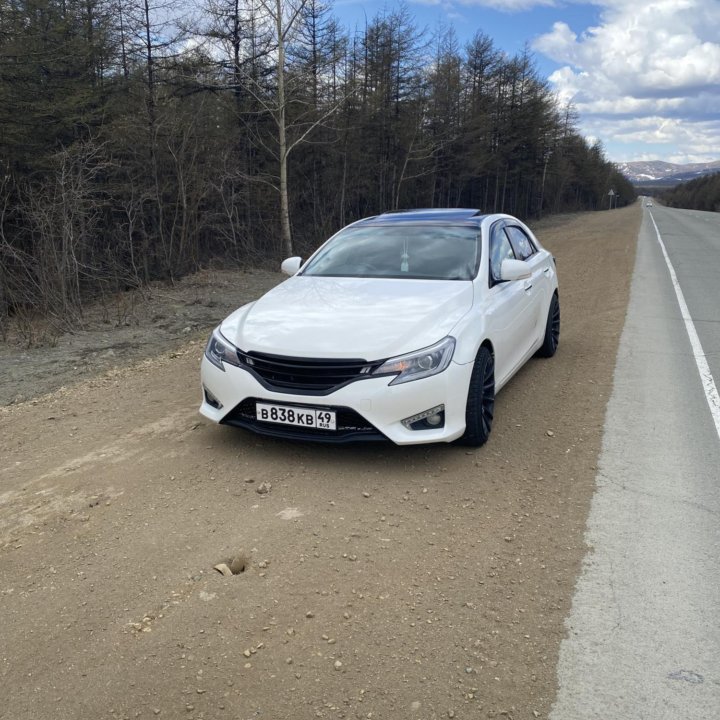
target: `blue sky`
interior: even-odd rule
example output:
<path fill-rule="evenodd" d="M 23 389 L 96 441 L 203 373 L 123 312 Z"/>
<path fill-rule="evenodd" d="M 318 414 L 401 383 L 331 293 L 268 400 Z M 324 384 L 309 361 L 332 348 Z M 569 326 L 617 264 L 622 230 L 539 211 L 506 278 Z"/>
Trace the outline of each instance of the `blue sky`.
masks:
<path fill-rule="evenodd" d="M 462 43 L 479 30 L 492 37 L 496 47 L 513 56 L 528 43 L 535 57 L 538 69 L 562 101 L 571 101 L 580 114 L 580 131 L 591 140 L 600 139 L 610 160 L 617 162 L 637 160 L 662 160 L 681 163 L 720 160 L 720 0 L 649 0 L 634 3 L 627 0 L 596 0 L 592 3 L 575 0 L 405 0 L 418 26 L 431 32 L 441 25 L 452 25 Z M 334 13 L 342 23 L 350 28 L 397 4 L 395 0 L 335 0 Z"/>

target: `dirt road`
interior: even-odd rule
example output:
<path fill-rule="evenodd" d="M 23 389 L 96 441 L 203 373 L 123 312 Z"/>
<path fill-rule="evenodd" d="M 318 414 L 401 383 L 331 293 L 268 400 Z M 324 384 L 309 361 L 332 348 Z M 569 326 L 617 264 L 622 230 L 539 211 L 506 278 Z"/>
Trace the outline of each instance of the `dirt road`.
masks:
<path fill-rule="evenodd" d="M 559 353 L 550 361 L 532 360 L 498 396 L 492 440 L 476 452 L 452 445 L 400 448 L 389 445 L 330 447 L 275 441 L 208 424 L 198 416 L 198 364 L 205 338 L 189 341 L 181 349 L 0 411 L 0 717 L 15 720 L 81 718 L 376 718 L 545 718 L 556 693 L 556 660 L 575 579 L 585 550 L 583 534 L 618 339 L 624 317 L 640 214 L 638 208 L 561 218 L 537 226 L 539 236 L 558 258 L 563 325 Z M 250 557 L 245 572 L 226 578 L 212 568 L 243 551 Z"/>

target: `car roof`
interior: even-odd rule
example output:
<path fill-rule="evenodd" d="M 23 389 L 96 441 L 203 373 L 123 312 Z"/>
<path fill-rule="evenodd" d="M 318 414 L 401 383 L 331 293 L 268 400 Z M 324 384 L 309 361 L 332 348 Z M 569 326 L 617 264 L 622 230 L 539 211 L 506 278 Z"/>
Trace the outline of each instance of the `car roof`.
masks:
<path fill-rule="evenodd" d="M 479 209 L 445 209 L 429 208 L 423 209 L 396 211 L 387 212 L 380 215 L 361 220 L 354 225 L 370 224 L 377 225 L 409 223 L 466 223 L 479 226 L 485 216 Z"/>

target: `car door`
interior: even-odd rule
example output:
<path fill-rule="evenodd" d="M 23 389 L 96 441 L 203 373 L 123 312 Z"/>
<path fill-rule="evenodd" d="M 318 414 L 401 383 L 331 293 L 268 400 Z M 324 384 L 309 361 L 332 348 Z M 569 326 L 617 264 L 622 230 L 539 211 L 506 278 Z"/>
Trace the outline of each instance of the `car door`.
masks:
<path fill-rule="evenodd" d="M 532 294 L 527 291 L 525 280 L 509 281 L 501 281 L 500 270 L 503 259 L 518 259 L 508 236 L 505 231 L 505 221 L 500 221 L 491 228 L 489 247 L 489 265 L 488 272 L 490 288 L 488 295 L 487 320 L 488 333 L 493 342 L 495 353 L 496 386 L 501 386 L 522 362 L 527 355 L 532 345 L 531 335 L 535 320 L 533 313 Z"/>
<path fill-rule="evenodd" d="M 518 225 L 508 224 L 505 229 L 517 257 L 527 262 L 530 267 L 533 276 L 524 282 L 524 289 L 530 301 L 530 312 L 532 316 L 532 322 L 528 331 L 529 346 L 536 344 L 536 342 L 544 333 L 546 321 L 546 315 L 550 297 L 550 277 L 548 273 L 548 265 L 546 261 L 546 253 L 540 253 L 529 235 Z"/>

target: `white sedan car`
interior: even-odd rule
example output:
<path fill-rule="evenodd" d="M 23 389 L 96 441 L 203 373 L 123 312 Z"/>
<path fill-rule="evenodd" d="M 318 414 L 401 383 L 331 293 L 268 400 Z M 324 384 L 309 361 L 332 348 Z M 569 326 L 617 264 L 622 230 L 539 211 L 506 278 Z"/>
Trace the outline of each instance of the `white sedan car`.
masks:
<path fill-rule="evenodd" d="M 353 223 L 330 238 L 303 264 L 299 257 L 284 261 L 282 270 L 292 276 L 257 300 L 233 312 L 212 332 L 201 364 L 202 414 L 211 420 L 276 437 L 333 442 L 389 439 L 398 444 L 460 441 L 469 445 L 482 445 L 490 435 L 496 393 L 532 355 L 551 357 L 558 347 L 560 324 L 558 287 L 554 257 L 542 247 L 528 227 L 512 216 L 461 209 L 432 210 L 387 213 Z"/>

